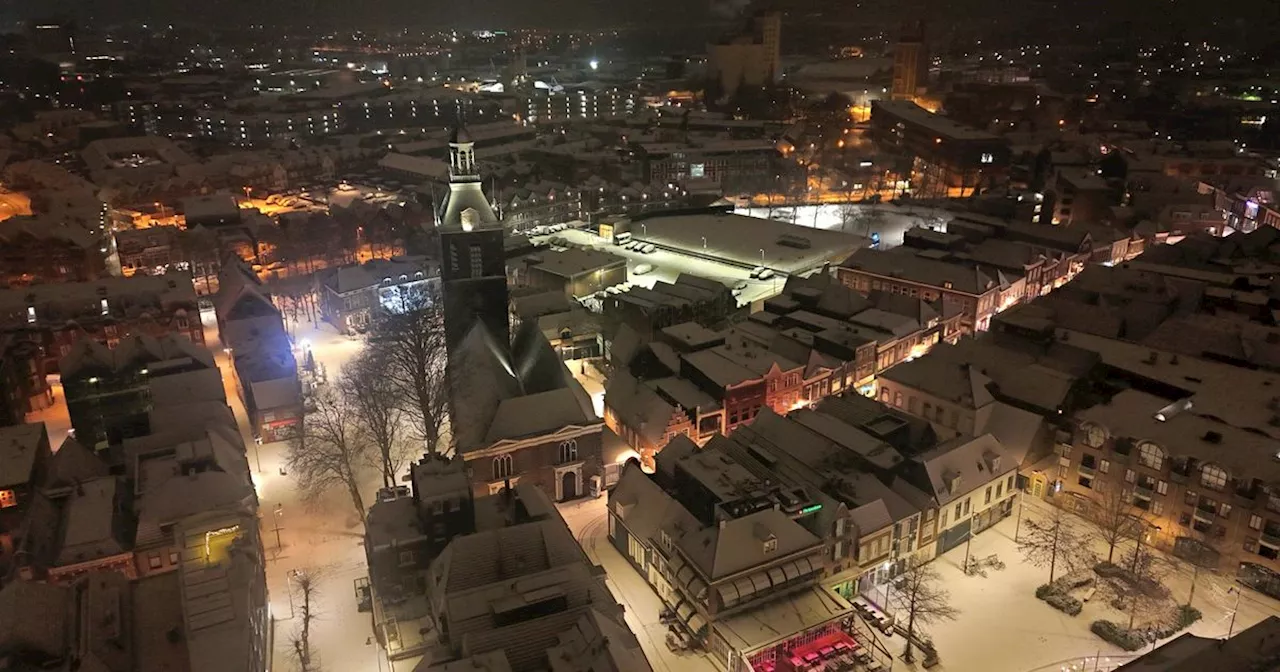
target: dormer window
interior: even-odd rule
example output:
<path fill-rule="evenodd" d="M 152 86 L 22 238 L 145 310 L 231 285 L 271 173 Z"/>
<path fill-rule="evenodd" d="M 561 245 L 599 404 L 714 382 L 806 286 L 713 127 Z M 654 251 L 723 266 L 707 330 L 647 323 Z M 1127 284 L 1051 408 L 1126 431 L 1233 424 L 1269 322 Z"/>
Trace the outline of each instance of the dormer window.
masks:
<path fill-rule="evenodd" d="M 101 314 L 105 316 L 109 314 L 109 310 L 108 299 L 104 298 L 100 300 Z"/>
<path fill-rule="evenodd" d="M 763 551 L 767 554 L 777 552 L 777 541 L 776 537 L 771 536 L 763 541 Z"/>
<path fill-rule="evenodd" d="M 34 324 L 37 319 L 36 314 L 36 310 L 34 306 L 28 306 L 27 311 L 27 324 Z"/>

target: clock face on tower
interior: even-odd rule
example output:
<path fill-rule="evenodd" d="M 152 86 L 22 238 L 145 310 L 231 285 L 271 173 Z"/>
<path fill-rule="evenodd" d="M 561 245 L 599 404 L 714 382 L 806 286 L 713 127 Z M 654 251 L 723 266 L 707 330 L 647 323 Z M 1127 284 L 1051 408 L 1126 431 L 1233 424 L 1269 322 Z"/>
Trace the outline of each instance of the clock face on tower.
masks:
<path fill-rule="evenodd" d="M 1101 427 L 1094 425 L 1089 425 L 1086 430 L 1085 443 L 1089 446 L 1095 448 L 1101 447 L 1105 441 L 1106 437 L 1106 433 Z"/>

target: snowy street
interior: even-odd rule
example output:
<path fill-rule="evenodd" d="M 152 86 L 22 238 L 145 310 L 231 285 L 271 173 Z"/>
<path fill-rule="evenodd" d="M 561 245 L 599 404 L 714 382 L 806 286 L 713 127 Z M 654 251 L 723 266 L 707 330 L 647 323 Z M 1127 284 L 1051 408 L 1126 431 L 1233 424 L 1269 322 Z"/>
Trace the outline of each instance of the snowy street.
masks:
<path fill-rule="evenodd" d="M 242 431 L 259 499 L 262 541 L 267 560 L 266 573 L 274 631 L 274 658 L 271 670 L 289 672 L 299 669 L 292 653 L 290 639 L 297 625 L 297 606 L 289 589 L 291 571 L 318 571 L 316 616 L 311 637 L 313 656 L 325 669 L 349 672 L 374 672 L 391 669 L 372 637 L 372 615 L 358 611 L 354 580 L 367 575 L 362 529 L 346 494 L 337 491 L 310 505 L 303 503 L 285 466 L 288 444 L 282 441 L 255 446 L 245 410 L 236 390 L 228 354 L 222 349 L 212 311 L 202 315 L 206 328 L 206 345 L 214 352 L 223 376 L 227 397 Z M 296 326 L 296 342 L 310 344 L 316 362 L 324 367 L 332 384 L 344 364 L 359 352 L 362 342 L 337 334 L 326 324 L 317 329 L 305 322 Z M 362 495 L 367 506 L 372 503 L 382 482 L 372 468 L 366 470 Z"/>

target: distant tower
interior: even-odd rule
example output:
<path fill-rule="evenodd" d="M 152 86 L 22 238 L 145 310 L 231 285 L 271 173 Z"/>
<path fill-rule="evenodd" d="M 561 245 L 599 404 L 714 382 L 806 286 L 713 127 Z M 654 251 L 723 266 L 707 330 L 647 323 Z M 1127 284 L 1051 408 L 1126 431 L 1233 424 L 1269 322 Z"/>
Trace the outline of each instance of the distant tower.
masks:
<path fill-rule="evenodd" d="M 443 264 L 441 271 L 446 342 L 451 350 L 477 322 L 483 323 L 494 341 L 504 346 L 510 342 L 503 228 L 484 193 L 475 157 L 474 144 L 465 128 L 458 127 L 450 137 L 450 189 L 439 226 Z"/>
<path fill-rule="evenodd" d="M 913 21 L 904 26 L 894 49 L 893 79 L 890 97 L 894 100 L 914 100 L 927 81 L 929 59 L 925 42 L 925 29 L 923 21 Z"/>

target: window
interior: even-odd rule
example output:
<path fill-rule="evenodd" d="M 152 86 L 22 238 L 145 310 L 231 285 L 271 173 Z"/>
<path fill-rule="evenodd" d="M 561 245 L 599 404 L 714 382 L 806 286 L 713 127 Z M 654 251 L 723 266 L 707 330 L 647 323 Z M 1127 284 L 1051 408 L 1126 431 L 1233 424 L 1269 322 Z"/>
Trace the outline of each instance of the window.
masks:
<path fill-rule="evenodd" d="M 471 245 L 469 255 L 470 273 L 468 277 L 476 278 L 483 276 L 483 269 L 481 249 L 480 245 Z"/>
<path fill-rule="evenodd" d="M 559 448 L 559 453 L 560 463 L 565 463 L 578 460 L 578 447 L 575 439 L 570 439 L 560 443 Z"/>
<path fill-rule="evenodd" d="M 771 535 L 766 539 L 764 540 L 763 549 L 765 553 L 769 553 L 776 552 L 778 544 L 776 537 Z"/>
<path fill-rule="evenodd" d="M 447 502 L 448 511 L 453 512 L 457 512 L 460 508 L 460 501 L 462 500 L 450 498 Z"/>
<path fill-rule="evenodd" d="M 36 310 L 34 306 L 28 306 L 27 311 L 27 321 L 29 324 L 37 322 L 36 314 Z"/>
<path fill-rule="evenodd" d="M 432 502 L 431 510 L 433 514 L 438 515 L 442 514 L 444 509 L 444 504 L 442 500 L 436 500 Z"/>
<path fill-rule="evenodd" d="M 511 454 L 505 454 L 494 457 L 492 468 L 493 476 L 493 480 L 502 480 L 511 476 L 513 469 L 513 462 Z"/>
<path fill-rule="evenodd" d="M 1157 500 L 1151 501 L 1151 507 L 1150 509 L 1153 514 L 1159 515 L 1163 513 L 1163 502 Z"/>
<path fill-rule="evenodd" d="M 1223 519 L 1228 518 L 1230 513 L 1232 509 L 1231 505 L 1223 502 L 1220 506 L 1219 514 Z"/>
<path fill-rule="evenodd" d="M 994 157 L 992 153 L 982 153 L 980 157 L 980 162 L 983 164 L 992 164 L 994 161 Z"/>
<path fill-rule="evenodd" d="M 990 504 L 992 497 L 992 486 L 987 486 L 985 490 L 985 499 L 984 504 Z"/>
<path fill-rule="evenodd" d="M 954 519 L 959 520 L 962 516 L 962 503 L 956 503 L 954 511 Z"/>
<path fill-rule="evenodd" d="M 1149 441 L 1139 443 L 1138 448 L 1139 452 L 1138 457 L 1140 465 L 1153 469 L 1161 469 L 1165 455 L 1164 451 L 1157 445 Z"/>
<path fill-rule="evenodd" d="M 1098 471 L 1104 474 L 1109 473 L 1110 462 L 1104 459 L 1099 461 Z"/>
<path fill-rule="evenodd" d="M 162 565 L 161 559 L 159 553 L 152 552 L 148 556 L 148 562 L 149 568 L 154 569 L 159 569 Z"/>
<path fill-rule="evenodd" d="M 968 515 L 970 512 L 970 505 L 971 501 L 970 498 L 965 498 L 963 510 L 965 515 Z"/>
<path fill-rule="evenodd" d="M 1087 476 L 1081 475 L 1078 479 L 1078 484 L 1083 487 L 1088 489 L 1092 489 L 1092 485 L 1093 479 Z"/>
<path fill-rule="evenodd" d="M 1167 482 L 1161 481 L 1157 481 L 1156 486 L 1156 490 L 1158 494 L 1162 495 L 1166 495 L 1168 490 L 1168 486 Z"/>
<path fill-rule="evenodd" d="M 1227 477 L 1227 473 L 1224 469 L 1212 464 L 1207 464 L 1202 468 L 1201 475 L 1201 483 L 1204 487 L 1220 491 L 1226 488 Z"/>
<path fill-rule="evenodd" d="M 1263 526 L 1263 520 L 1260 516 L 1256 515 L 1251 515 L 1249 521 L 1249 528 L 1256 530 L 1261 530 Z"/>
<path fill-rule="evenodd" d="M 1010 492 L 1014 491 L 1014 481 L 1015 475 L 1011 475 L 1007 478 L 1006 485 L 1006 490 Z"/>
<path fill-rule="evenodd" d="M 399 554 L 399 564 L 402 566 L 406 566 L 414 564 L 415 558 L 415 553 L 411 550 L 402 550 Z"/>
<path fill-rule="evenodd" d="M 174 566 L 178 565 L 180 557 L 179 553 L 176 551 L 170 551 L 169 556 L 169 563 Z"/>
<path fill-rule="evenodd" d="M 11 489 L 0 490 L 0 508 L 7 508 L 17 506 L 17 499 L 15 491 Z"/>
<path fill-rule="evenodd" d="M 996 486 L 996 497 L 999 498 L 1003 495 L 1002 494 L 1004 483 L 999 481 Z"/>
<path fill-rule="evenodd" d="M 1124 481 L 1128 483 L 1134 483 L 1136 479 L 1136 475 L 1134 471 L 1130 469 L 1127 469 L 1124 476 Z"/>
<path fill-rule="evenodd" d="M 104 298 L 100 300 L 101 315 L 109 315 L 109 308 L 108 299 Z"/>

